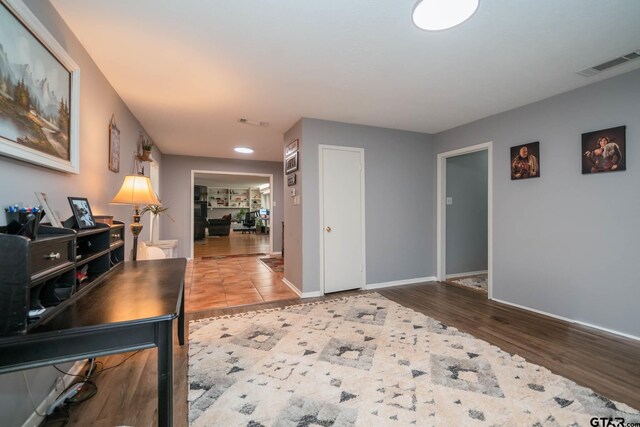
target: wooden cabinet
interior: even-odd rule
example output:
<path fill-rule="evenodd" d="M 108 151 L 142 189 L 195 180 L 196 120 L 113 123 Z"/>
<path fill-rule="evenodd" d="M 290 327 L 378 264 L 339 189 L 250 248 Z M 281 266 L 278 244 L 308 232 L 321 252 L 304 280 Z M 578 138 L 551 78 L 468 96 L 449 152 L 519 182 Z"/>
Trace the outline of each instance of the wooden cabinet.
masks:
<path fill-rule="evenodd" d="M 97 224 L 96 228 L 78 231 L 71 229 L 40 226 L 37 238 L 33 240 L 17 235 L 0 234 L 0 335 L 23 332 L 43 320 L 78 293 L 103 279 L 110 269 L 124 261 L 124 224 L 115 220 L 115 225 Z"/>

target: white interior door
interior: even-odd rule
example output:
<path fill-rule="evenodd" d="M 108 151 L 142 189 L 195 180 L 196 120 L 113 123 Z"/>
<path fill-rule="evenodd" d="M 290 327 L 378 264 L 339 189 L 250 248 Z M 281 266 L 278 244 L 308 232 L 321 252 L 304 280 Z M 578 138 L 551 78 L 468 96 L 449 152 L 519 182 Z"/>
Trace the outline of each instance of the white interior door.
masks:
<path fill-rule="evenodd" d="M 150 179 L 153 190 L 158 196 L 160 193 L 160 175 L 159 166 L 157 162 L 150 162 Z M 150 234 L 149 239 L 151 241 L 155 241 L 159 240 L 160 216 L 155 220 L 155 225 L 154 223 L 152 214 L 147 215 L 150 219 L 150 225 L 149 230 Z"/>
<path fill-rule="evenodd" d="M 365 286 L 364 202 L 364 150 L 356 148 L 320 146 L 320 151 L 322 192 L 321 193 L 322 261 L 324 289 L 325 293 L 361 288 Z"/>

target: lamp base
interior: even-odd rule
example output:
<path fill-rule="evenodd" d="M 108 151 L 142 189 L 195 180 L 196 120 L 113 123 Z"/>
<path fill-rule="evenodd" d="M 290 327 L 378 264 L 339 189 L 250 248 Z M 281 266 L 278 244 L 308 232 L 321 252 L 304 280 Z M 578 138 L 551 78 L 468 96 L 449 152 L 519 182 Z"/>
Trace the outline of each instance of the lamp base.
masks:
<path fill-rule="evenodd" d="M 142 230 L 143 226 L 140 222 L 140 216 L 138 210 L 136 206 L 135 213 L 133 216 L 133 223 L 130 224 L 130 228 L 133 238 L 132 261 L 136 261 L 137 259 L 138 237 Z"/>

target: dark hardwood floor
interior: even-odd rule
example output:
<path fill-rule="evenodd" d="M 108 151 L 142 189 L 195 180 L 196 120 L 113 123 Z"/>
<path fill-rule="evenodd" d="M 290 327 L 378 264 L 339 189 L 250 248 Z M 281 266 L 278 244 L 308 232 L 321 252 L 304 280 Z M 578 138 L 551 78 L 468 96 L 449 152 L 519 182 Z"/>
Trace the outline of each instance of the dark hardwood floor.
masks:
<path fill-rule="evenodd" d="M 612 399 L 626 403 L 635 408 L 640 408 L 640 394 L 637 390 L 640 383 L 640 342 L 577 325 L 561 321 L 487 300 L 486 295 L 438 283 L 429 283 L 382 289 L 378 293 L 392 300 L 489 342 L 511 353 L 516 353 L 533 363 L 538 364 Z M 99 390 L 98 395 L 72 410 L 71 425 L 111 426 L 115 425 L 156 426 L 156 349 L 140 351 L 121 366 L 105 373 L 96 379 Z M 176 341 L 174 348 L 174 426 L 187 426 L 187 393 L 188 345 L 179 348 Z M 298 299 L 256 305 L 208 310 L 186 315 L 188 320 L 238 313 L 263 308 L 272 308 L 299 303 Z M 113 366 L 126 358 L 127 354 L 99 358 L 106 366 Z M 310 302 L 357 294 L 352 291 L 303 301 Z"/>

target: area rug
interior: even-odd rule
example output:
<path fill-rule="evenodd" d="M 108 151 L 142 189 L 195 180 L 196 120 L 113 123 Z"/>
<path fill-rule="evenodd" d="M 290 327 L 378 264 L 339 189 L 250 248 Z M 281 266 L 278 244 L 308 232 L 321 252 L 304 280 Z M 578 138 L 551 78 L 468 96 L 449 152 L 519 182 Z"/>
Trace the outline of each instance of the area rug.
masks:
<path fill-rule="evenodd" d="M 447 281 L 455 285 L 471 288 L 475 290 L 487 292 L 488 288 L 488 278 L 487 274 L 482 274 L 474 276 L 455 279 L 448 279 Z"/>
<path fill-rule="evenodd" d="M 511 355 L 488 343 L 386 299 L 376 293 L 359 296 L 190 322 L 189 367 L 189 421 L 191 426 L 367 426 L 545 426 L 589 426 L 592 417 L 624 418 L 627 423 L 640 421 L 640 414 L 629 406 L 612 401 L 515 355 Z"/>
<path fill-rule="evenodd" d="M 264 258 L 260 258 L 260 261 L 263 263 L 273 271 L 276 272 L 284 272 L 284 259 L 281 257 L 266 257 Z"/>

